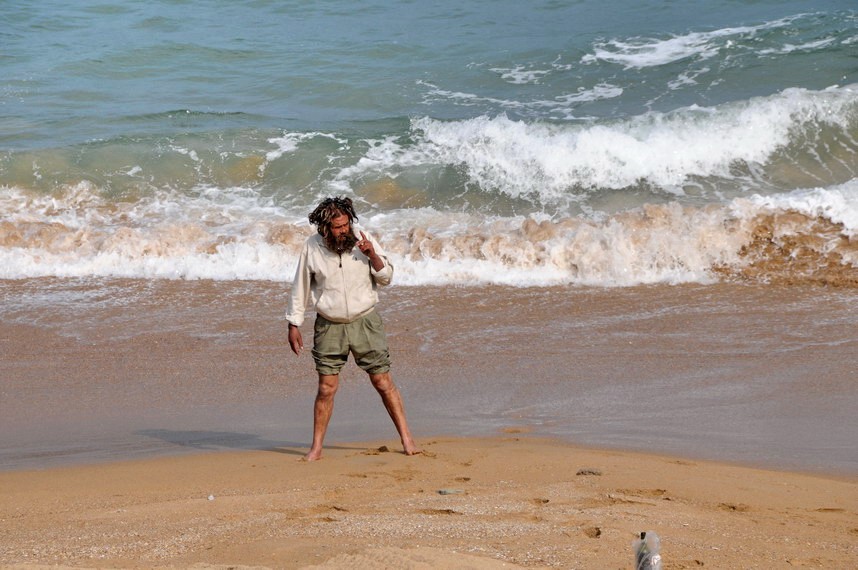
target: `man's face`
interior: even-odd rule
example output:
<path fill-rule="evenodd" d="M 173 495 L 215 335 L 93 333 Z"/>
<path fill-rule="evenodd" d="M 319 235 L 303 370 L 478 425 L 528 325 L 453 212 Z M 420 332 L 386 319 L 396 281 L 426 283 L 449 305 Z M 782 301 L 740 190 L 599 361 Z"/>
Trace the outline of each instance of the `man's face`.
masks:
<path fill-rule="evenodd" d="M 341 214 L 331 219 L 328 235 L 326 239 L 329 248 L 336 253 L 341 254 L 351 251 L 355 245 L 357 240 L 353 234 L 349 217 L 345 214 Z"/>
<path fill-rule="evenodd" d="M 349 234 L 351 229 L 349 217 L 345 214 L 341 214 L 331 220 L 330 228 L 332 237 L 336 240 L 340 239 L 341 236 Z"/>

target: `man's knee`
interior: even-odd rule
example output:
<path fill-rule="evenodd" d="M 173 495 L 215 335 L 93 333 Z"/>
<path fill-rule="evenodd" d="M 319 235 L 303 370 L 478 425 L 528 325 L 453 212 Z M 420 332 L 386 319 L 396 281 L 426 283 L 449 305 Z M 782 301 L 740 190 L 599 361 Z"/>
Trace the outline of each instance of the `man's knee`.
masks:
<path fill-rule="evenodd" d="M 338 382 L 339 378 L 338 375 L 319 375 L 318 396 L 321 398 L 331 398 L 336 394 L 338 387 Z"/>
<path fill-rule="evenodd" d="M 386 373 L 374 374 L 370 374 L 371 381 L 376 390 L 382 393 L 385 393 L 395 389 L 395 386 L 389 373 L 385 372 Z"/>

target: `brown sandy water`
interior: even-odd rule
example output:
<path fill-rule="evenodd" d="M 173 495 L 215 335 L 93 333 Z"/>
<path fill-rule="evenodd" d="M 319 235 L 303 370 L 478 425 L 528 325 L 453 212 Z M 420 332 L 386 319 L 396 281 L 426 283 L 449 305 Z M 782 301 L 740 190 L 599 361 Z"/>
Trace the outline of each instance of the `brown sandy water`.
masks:
<path fill-rule="evenodd" d="M 601 289 L 579 288 L 477 288 L 393 287 L 383 294 L 380 308 L 390 335 L 395 378 L 404 396 L 408 415 L 417 438 L 444 435 L 491 435 L 511 429 L 591 446 L 637 450 L 779 468 L 855 475 L 858 471 L 858 383 L 858 292 L 850 289 L 722 284 Z M 286 286 L 269 282 L 32 279 L 0 282 L 0 469 L 17 469 L 207 450 L 306 446 L 309 442 L 315 375 L 309 354 L 296 359 L 285 343 Z M 398 447 L 393 429 L 363 373 L 352 364 L 345 369 L 327 444 L 389 437 Z"/>

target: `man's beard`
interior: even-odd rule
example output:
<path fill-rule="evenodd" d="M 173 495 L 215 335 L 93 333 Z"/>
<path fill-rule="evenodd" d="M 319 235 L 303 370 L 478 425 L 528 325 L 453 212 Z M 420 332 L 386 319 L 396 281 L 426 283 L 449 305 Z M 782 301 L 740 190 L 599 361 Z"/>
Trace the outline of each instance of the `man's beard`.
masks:
<path fill-rule="evenodd" d="M 358 241 L 351 230 L 348 233 L 340 235 L 339 237 L 334 237 L 330 232 L 325 237 L 325 241 L 328 248 L 332 251 L 340 255 L 351 251 Z"/>

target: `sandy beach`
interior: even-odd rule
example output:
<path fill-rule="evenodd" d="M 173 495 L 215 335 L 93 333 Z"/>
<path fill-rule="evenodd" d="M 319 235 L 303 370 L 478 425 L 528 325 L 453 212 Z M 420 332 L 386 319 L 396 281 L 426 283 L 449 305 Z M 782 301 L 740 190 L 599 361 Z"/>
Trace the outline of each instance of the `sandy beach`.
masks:
<path fill-rule="evenodd" d="M 380 307 L 390 339 L 396 379 L 414 432 L 431 436 L 491 436 L 511 427 L 585 446 L 659 453 L 767 468 L 852 476 L 858 474 L 855 377 L 858 370 L 858 303 L 853 289 L 725 285 L 610 289 L 564 288 L 477 288 L 395 287 L 383 293 Z M 316 374 L 309 354 L 297 359 L 285 344 L 286 285 L 264 282 L 31 279 L 0 282 L 0 373 L 4 379 L 0 411 L 0 470 L 42 468 L 72 463 L 129 459 L 192 451 L 257 449 L 308 444 Z M 350 362 L 344 371 L 329 435 L 333 441 L 371 441 L 395 435 L 375 393 L 358 367 Z M 304 325 L 309 339 L 311 318 Z"/>
<path fill-rule="evenodd" d="M 86 568 L 383 568 L 387 569 L 632 568 L 631 543 L 641 529 L 658 532 L 665 568 L 850 568 L 858 556 L 858 481 L 769 471 L 651 455 L 582 449 L 558 442 L 509 433 L 490 438 L 432 438 L 424 440 L 425 455 L 408 458 L 391 442 L 332 445 L 323 461 L 309 464 L 297 460 L 305 449 L 285 447 L 270 450 L 196 455 L 38 471 L 0 473 L 0 529 L 4 538 L 0 558 L 3 568 L 33 568 L 57 565 Z"/>
<path fill-rule="evenodd" d="M 858 484 L 854 440 L 856 342 L 854 294 L 851 290 L 720 285 L 609 290 L 481 288 L 396 288 L 384 293 L 382 306 L 394 354 L 394 373 L 423 456 L 405 457 L 375 393 L 353 364 L 345 369 L 323 461 L 311 464 L 297 461 L 308 449 L 314 381 L 311 358 L 298 359 L 286 351 L 283 316 L 286 288 L 276 283 L 25 280 L 3 283 L 0 479 L 0 564 L 5 568 L 69 567 L 92 568 L 631 568 L 635 533 L 654 530 L 661 537 L 665 568 L 850 568 L 858 556 Z"/>

